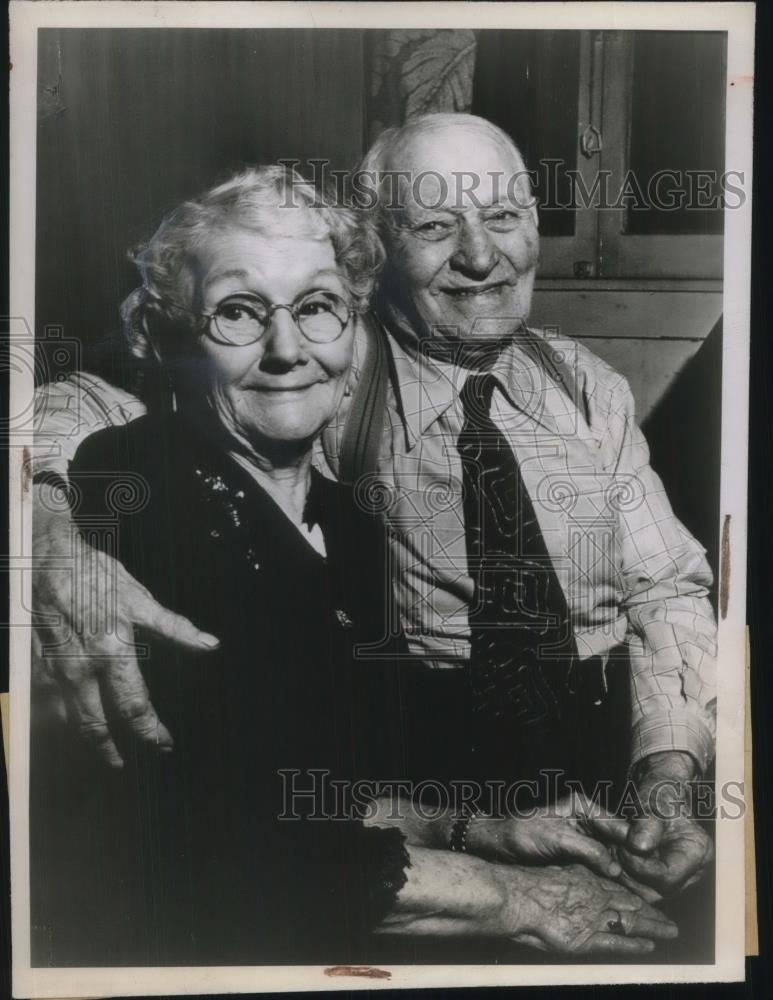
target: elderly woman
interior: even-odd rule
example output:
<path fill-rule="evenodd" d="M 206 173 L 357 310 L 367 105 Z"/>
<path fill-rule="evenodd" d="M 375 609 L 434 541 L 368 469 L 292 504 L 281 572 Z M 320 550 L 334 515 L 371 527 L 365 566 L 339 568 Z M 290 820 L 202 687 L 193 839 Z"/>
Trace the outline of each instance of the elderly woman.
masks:
<path fill-rule="evenodd" d="M 157 360 L 169 382 L 165 403 L 130 425 L 95 434 L 81 446 L 71 471 L 80 532 L 93 547 L 111 551 L 161 601 L 221 640 L 214 654 L 186 654 L 148 636 L 143 674 L 160 716 L 175 734 L 175 753 L 150 753 L 131 740 L 119 746 L 126 767 L 108 772 L 79 744 L 40 740 L 32 758 L 33 923 L 47 927 L 47 952 L 32 961 L 52 965 L 269 964 L 362 961 L 373 956 L 371 932 L 518 939 L 543 946 L 568 939 L 597 949 L 642 954 L 674 928 L 636 896 L 579 868 L 553 876 L 554 897 L 546 901 L 529 871 L 425 846 L 432 843 L 429 822 L 377 812 L 360 820 L 345 794 L 355 780 L 414 777 L 422 740 L 445 753 L 447 725 L 397 662 L 403 640 L 386 640 L 389 583 L 382 529 L 345 488 L 314 470 L 314 447 L 347 393 L 357 316 L 364 309 L 382 253 L 376 237 L 351 212 L 326 206 L 300 178 L 276 166 L 248 171 L 175 210 L 135 257 L 143 282 L 122 307 L 133 353 Z M 378 645 L 379 658 L 358 660 L 358 647 Z M 629 937 L 602 933 L 607 925 L 622 922 Z"/>

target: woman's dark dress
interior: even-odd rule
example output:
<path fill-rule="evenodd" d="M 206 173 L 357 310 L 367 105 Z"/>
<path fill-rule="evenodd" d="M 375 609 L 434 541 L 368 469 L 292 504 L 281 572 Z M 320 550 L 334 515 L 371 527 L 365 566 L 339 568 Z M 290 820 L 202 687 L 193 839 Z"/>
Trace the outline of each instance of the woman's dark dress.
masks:
<path fill-rule="evenodd" d="M 406 858 L 400 833 L 364 827 L 328 789 L 322 799 L 322 779 L 401 778 L 413 771 L 417 746 L 437 745 L 428 708 L 395 655 L 403 650 L 401 637 L 387 636 L 388 582 L 384 533 L 372 517 L 358 509 L 348 489 L 314 474 L 306 519 L 322 527 L 328 558 L 319 555 L 247 473 L 178 419 L 144 419 L 94 435 L 81 446 L 71 471 L 80 495 L 75 516 L 90 543 L 111 552 L 161 603 L 222 640 L 218 652 L 192 653 L 142 633 L 148 655 L 141 661 L 152 702 L 175 739 L 173 754 L 145 753 L 130 739 L 119 744 L 127 767 L 111 773 L 68 734 L 33 734 L 31 794 L 33 965 L 273 964 L 362 961 L 368 932 L 386 911 L 403 882 Z M 311 787 L 315 770 L 318 793 L 288 801 L 283 792 L 291 781 L 301 791 Z M 364 659 L 352 651 L 360 644 L 380 644 L 380 657 Z M 313 814 L 335 813 L 339 819 L 309 819 Z"/>

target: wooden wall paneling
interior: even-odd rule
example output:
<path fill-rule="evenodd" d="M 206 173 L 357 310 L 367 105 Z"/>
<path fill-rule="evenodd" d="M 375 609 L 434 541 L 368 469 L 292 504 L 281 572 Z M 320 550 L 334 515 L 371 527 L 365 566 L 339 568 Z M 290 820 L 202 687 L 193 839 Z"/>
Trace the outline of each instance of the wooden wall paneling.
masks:
<path fill-rule="evenodd" d="M 665 338 L 704 339 L 711 330 L 722 313 L 722 294 L 720 290 L 706 290 L 686 291 L 634 289 L 622 290 L 591 289 L 587 287 L 576 290 L 541 288 L 535 289 L 531 319 L 535 326 L 558 327 L 566 336 L 577 337 L 587 336 L 642 339 Z"/>

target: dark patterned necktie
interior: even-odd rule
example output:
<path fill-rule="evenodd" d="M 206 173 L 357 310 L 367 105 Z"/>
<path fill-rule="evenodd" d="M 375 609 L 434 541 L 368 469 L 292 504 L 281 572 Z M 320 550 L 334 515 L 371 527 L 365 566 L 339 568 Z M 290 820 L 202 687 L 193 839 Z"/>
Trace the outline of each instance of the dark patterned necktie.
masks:
<path fill-rule="evenodd" d="M 470 615 L 471 643 L 470 668 L 474 707 L 481 721 L 499 719 L 515 723 L 518 731 L 527 726 L 530 733 L 554 731 L 569 720 L 574 699 L 575 644 L 571 634 L 566 600 L 548 553 L 544 538 L 512 448 L 488 415 L 496 380 L 492 374 L 470 375 L 461 392 L 464 422 L 458 445 L 463 467 L 464 507 L 469 572 L 475 582 L 475 593 Z"/>

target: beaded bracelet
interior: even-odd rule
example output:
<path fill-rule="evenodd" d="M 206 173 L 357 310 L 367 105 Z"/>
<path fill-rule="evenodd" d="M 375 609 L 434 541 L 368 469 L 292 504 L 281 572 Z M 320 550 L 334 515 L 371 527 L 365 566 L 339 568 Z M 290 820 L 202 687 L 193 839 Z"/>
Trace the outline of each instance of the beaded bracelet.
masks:
<path fill-rule="evenodd" d="M 465 807 L 464 815 L 456 819 L 452 824 L 449 839 L 449 846 L 451 851 L 461 853 L 467 853 L 466 839 L 469 827 L 471 822 L 478 813 L 468 807 Z"/>

